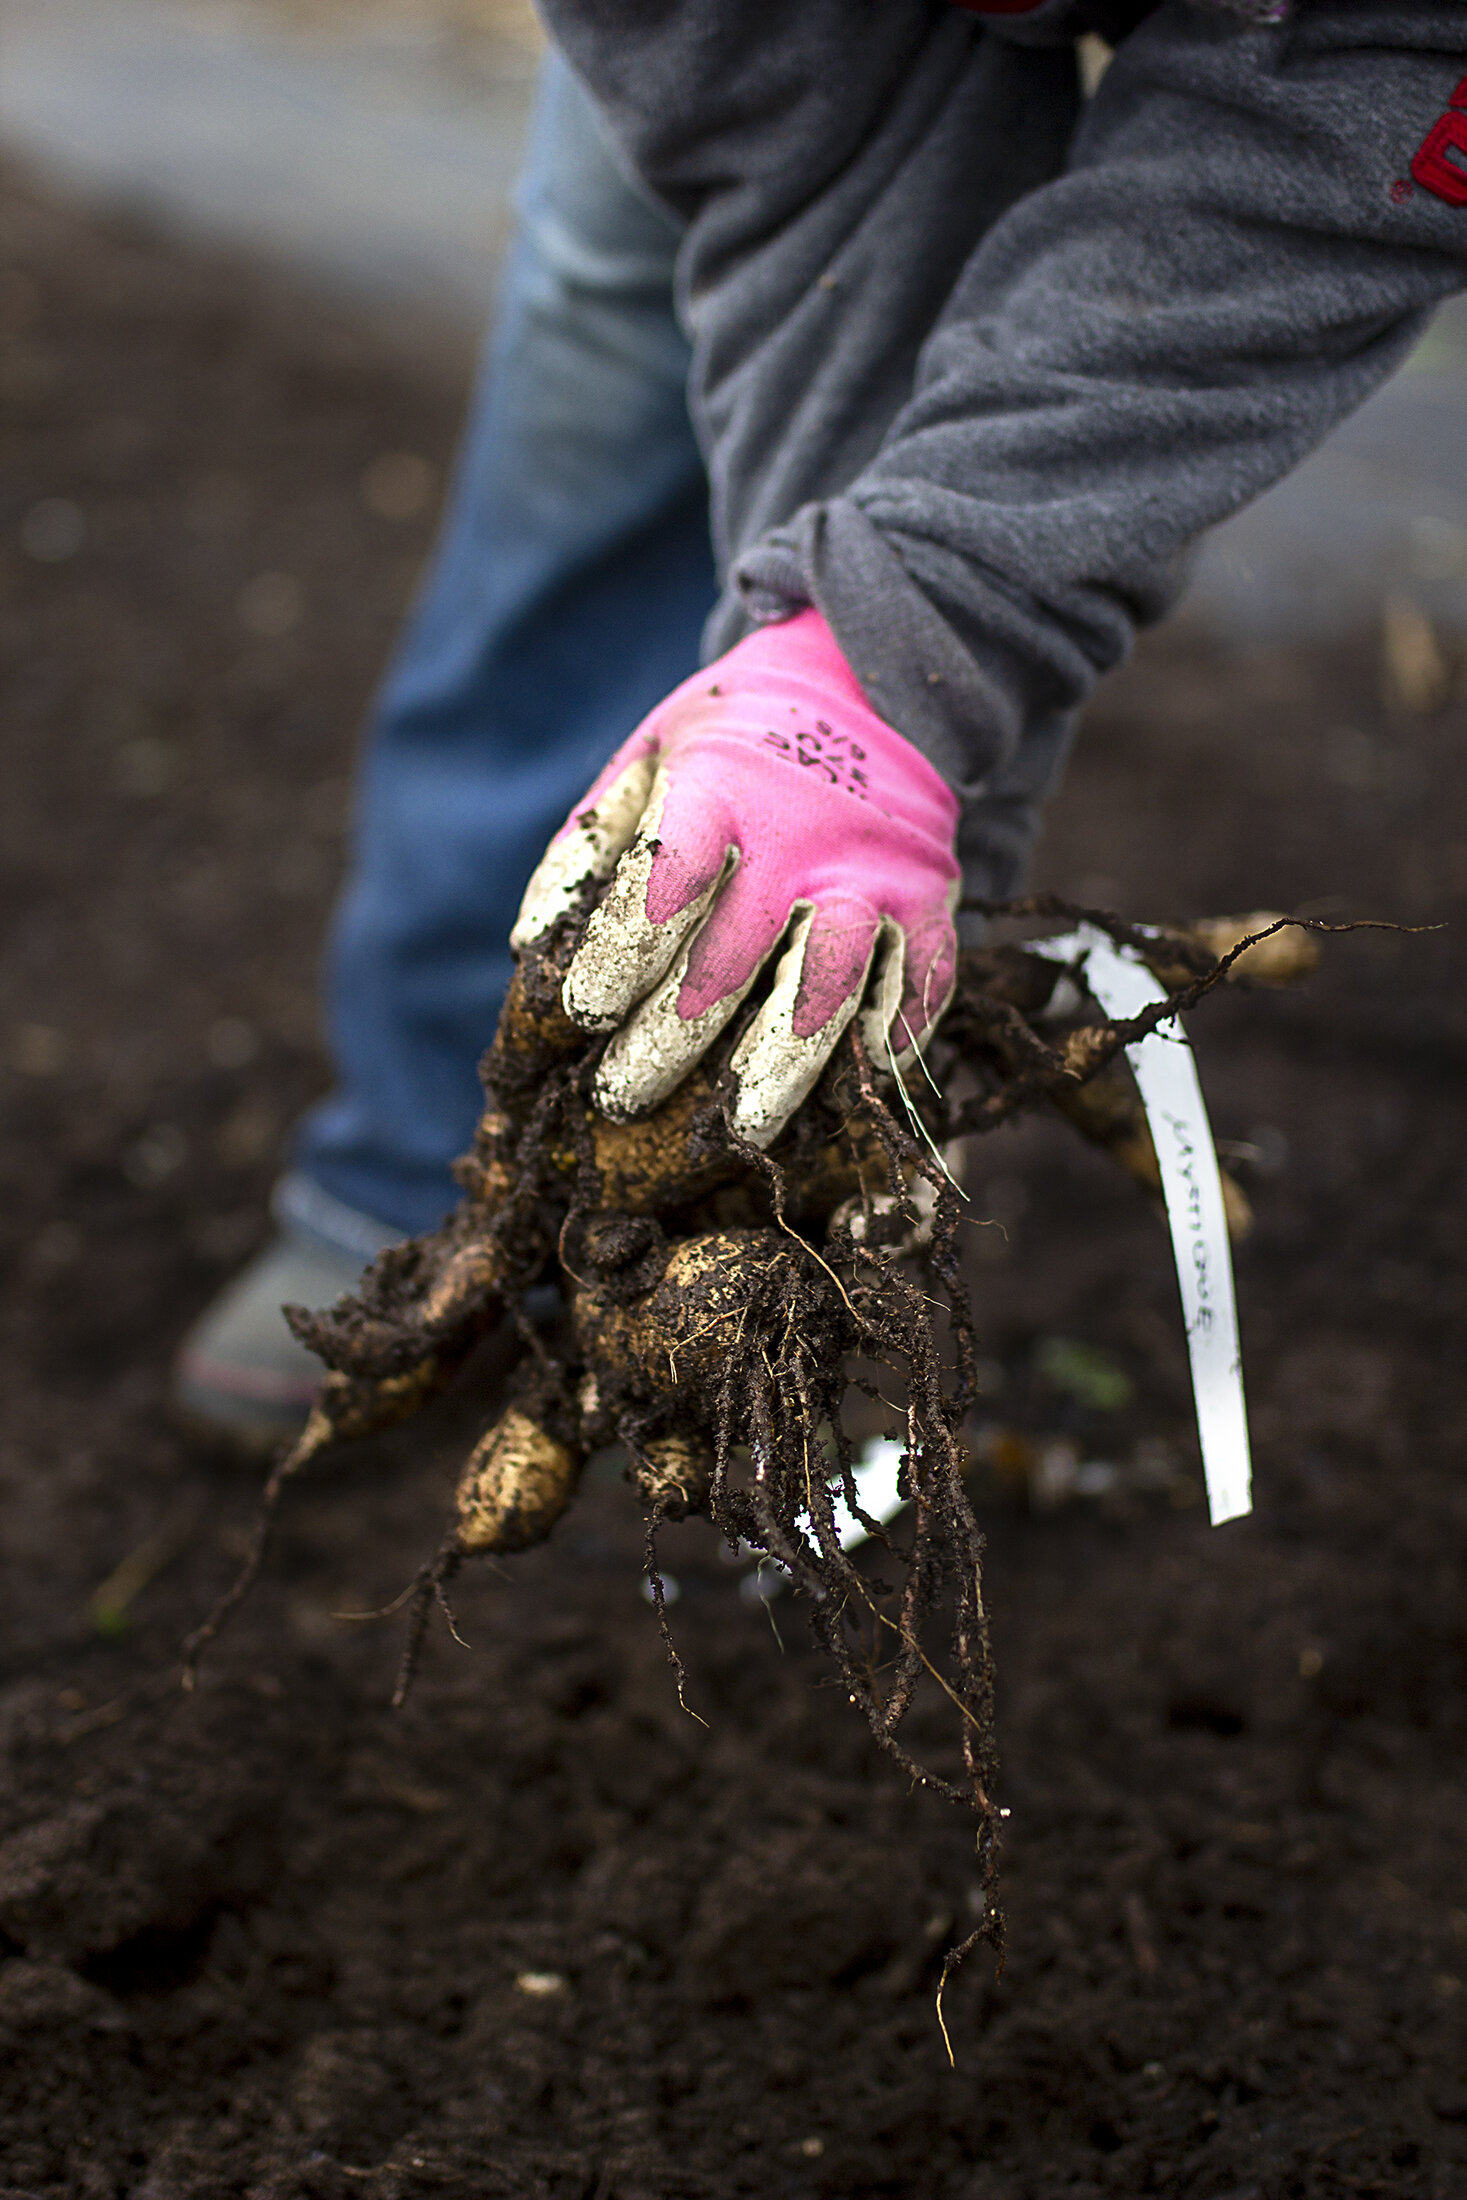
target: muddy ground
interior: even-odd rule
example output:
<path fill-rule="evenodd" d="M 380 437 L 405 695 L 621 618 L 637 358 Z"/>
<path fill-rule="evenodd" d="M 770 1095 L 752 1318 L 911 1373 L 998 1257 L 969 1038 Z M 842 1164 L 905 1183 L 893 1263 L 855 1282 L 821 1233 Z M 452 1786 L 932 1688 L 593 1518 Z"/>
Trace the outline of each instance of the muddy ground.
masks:
<path fill-rule="evenodd" d="M 1152 645 L 1100 702 L 1041 859 L 1044 878 L 1140 914 L 1277 904 L 1459 923 L 1455 932 L 1342 941 L 1303 995 L 1229 1002 L 1197 1023 L 1219 1132 L 1248 1146 L 1259 1225 L 1239 1264 L 1260 1491 L 1254 1520 L 1210 1533 L 1197 1501 L 1174 1291 L 1160 1225 L 1059 1129 L 1007 1134 L 976 1161 L 975 1265 L 1000 1453 L 1065 1434 L 1087 1460 L 1180 1460 L 1164 1494 L 1082 1500 L 1043 1517 L 986 1495 L 1006 1766 L 1008 1967 L 975 1959 L 948 1996 L 958 2068 L 948 2070 L 932 2014 L 935 1958 L 968 1913 L 972 1828 L 893 1777 L 781 1606 L 782 1645 L 701 1528 L 668 1540 L 696 1724 L 680 1712 L 638 1581 L 638 1520 L 619 1484 L 594 1487 L 546 1550 L 464 1582 L 461 1649 L 437 1632 L 407 1712 L 387 1714 L 396 1631 L 335 1618 L 385 1601 L 439 1534 L 453 1461 L 445 1443 L 344 1461 L 295 1498 L 271 1574 L 186 1701 L 170 1659 L 239 1553 L 255 1483 L 170 1426 L 164 1375 L 182 1326 L 254 1244 L 290 1117 L 322 1081 L 312 977 L 341 843 L 354 731 L 432 522 L 413 496 L 450 449 L 463 361 L 391 362 L 332 311 L 247 268 L 194 257 L 41 202 L 12 177 L 0 188 L 3 1065 L 0 1069 L 0 1487 L 4 1544 L 0 1940 L 0 2187 L 6 2196 L 550 2196 L 557 2200 L 720 2200 L 736 2194 L 1023 2200 L 1107 2194 L 1226 2200 L 1467 2191 L 1463 1314 L 1467 700 L 1415 716 L 1382 702 L 1375 637 L 1334 652 L 1229 658 L 1181 631 Z M 1055 1336 L 1098 1346 L 1135 1388 L 1121 1408 L 1045 1393 L 1032 1371 Z"/>

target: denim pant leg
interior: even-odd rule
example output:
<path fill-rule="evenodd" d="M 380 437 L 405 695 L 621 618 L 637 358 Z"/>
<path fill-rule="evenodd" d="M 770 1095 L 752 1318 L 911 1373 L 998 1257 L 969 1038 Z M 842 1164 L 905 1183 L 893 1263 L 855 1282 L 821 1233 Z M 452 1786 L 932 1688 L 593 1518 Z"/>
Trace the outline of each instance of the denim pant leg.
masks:
<path fill-rule="evenodd" d="M 671 282 L 678 230 L 613 164 L 594 108 L 562 62 L 551 60 L 542 77 L 497 316 L 431 574 L 379 699 L 361 774 L 353 862 L 328 949 L 328 1015 L 338 1085 L 307 1118 L 277 1204 L 286 1218 L 339 1242 L 369 1218 L 399 1233 L 431 1227 L 456 1197 L 447 1163 L 468 1145 L 481 1103 L 475 1065 L 493 1030 L 510 969 L 507 940 L 523 888 L 546 842 L 606 757 L 665 692 L 697 666 L 700 631 L 715 597 L 704 474 L 686 409 L 687 347 L 672 315 Z"/>

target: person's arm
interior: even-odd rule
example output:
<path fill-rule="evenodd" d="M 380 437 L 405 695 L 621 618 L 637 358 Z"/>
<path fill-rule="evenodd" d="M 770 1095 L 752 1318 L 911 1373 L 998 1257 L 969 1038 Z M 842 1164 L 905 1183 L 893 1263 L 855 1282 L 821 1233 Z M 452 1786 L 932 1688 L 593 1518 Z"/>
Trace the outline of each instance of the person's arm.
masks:
<path fill-rule="evenodd" d="M 1072 116 L 1061 53 L 1011 45 L 968 16 L 917 0 L 644 0 L 549 0 L 548 12 L 649 181 L 688 218 L 683 305 L 697 344 L 695 404 L 715 483 L 723 552 L 740 596 L 728 598 L 714 643 L 807 601 L 822 610 L 873 707 L 922 751 L 965 799 L 970 876 L 1003 890 L 1075 705 L 1173 597 L 1192 541 L 1295 465 L 1401 361 L 1433 303 L 1467 282 L 1467 209 L 1454 186 L 1456 124 L 1440 128 L 1467 65 L 1467 7 L 1438 0 L 1302 0 L 1285 23 L 1254 28 L 1216 0 L 1165 0 L 1122 46 L 1061 165 Z"/>

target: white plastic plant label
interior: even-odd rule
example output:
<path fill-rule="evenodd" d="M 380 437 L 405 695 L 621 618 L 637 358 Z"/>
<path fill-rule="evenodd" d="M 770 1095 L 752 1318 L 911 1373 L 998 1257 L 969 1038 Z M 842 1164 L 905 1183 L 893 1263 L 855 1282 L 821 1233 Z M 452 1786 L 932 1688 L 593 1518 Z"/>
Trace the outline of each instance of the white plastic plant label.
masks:
<path fill-rule="evenodd" d="M 869 1517 L 884 1525 L 903 1509 L 904 1501 L 898 1489 L 901 1461 L 907 1447 L 899 1440 L 876 1437 L 864 1442 L 853 1461 L 853 1479 L 859 1506 Z M 777 1560 L 763 1558 L 756 1570 L 744 1576 L 740 1591 L 749 1601 L 770 1602 L 783 1592 L 789 1578 Z M 869 1540 L 869 1531 L 848 1506 L 843 1490 L 833 1487 L 831 1491 L 837 1535 L 843 1549 L 850 1551 Z M 808 1537 L 814 1533 L 808 1514 L 799 1514 L 797 1524 Z"/>
<path fill-rule="evenodd" d="M 1211 1521 L 1216 1525 L 1251 1511 L 1251 1464 L 1231 1258 L 1218 1164 L 1192 1049 L 1178 1020 L 1170 1018 L 1151 1035 L 1126 1049 L 1156 1146 L 1180 1286 Z M 1124 1021 L 1166 997 L 1166 990 L 1132 951 L 1117 946 L 1103 933 L 1087 925 L 1064 938 L 1026 943 L 1030 951 L 1070 962 L 1085 954 L 1085 985 L 1109 1017 Z"/>
<path fill-rule="evenodd" d="M 888 1523 L 902 1508 L 903 1502 L 898 1489 L 899 1473 L 906 1446 L 896 1439 L 872 1438 L 862 1446 L 853 1464 L 853 1481 L 861 1510 L 882 1524 Z M 868 1539 L 868 1531 L 851 1512 L 842 1490 L 832 1491 L 836 1523 L 842 1545 L 847 1551 Z"/>

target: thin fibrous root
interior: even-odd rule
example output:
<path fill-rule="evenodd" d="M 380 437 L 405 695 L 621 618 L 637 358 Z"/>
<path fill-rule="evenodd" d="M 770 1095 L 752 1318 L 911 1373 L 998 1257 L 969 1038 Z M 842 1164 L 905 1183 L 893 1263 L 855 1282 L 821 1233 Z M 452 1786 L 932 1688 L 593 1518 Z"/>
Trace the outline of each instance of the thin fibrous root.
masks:
<path fill-rule="evenodd" d="M 243 1602 L 260 1574 L 278 1507 L 287 1484 L 302 1471 L 329 1441 L 329 1433 L 324 1435 L 319 1407 L 312 1415 L 296 1444 L 282 1454 L 267 1479 L 245 1556 L 234 1578 L 201 1624 L 186 1639 L 182 1647 L 181 1684 L 186 1693 L 196 1690 L 199 1661 L 205 1649 L 215 1640 L 236 1608 Z"/>
<path fill-rule="evenodd" d="M 465 1555 L 455 1536 L 446 1540 L 436 1555 L 418 1570 L 408 1610 L 408 1619 L 399 1667 L 390 1702 L 391 1709 L 400 1709 L 405 1705 L 415 1677 L 430 1615 L 435 1605 L 444 1613 L 451 1634 L 461 1642 L 452 1608 L 446 1594 L 446 1585 L 460 1570 Z"/>

